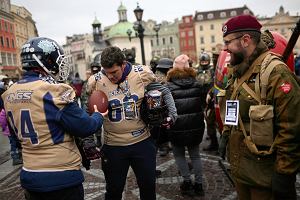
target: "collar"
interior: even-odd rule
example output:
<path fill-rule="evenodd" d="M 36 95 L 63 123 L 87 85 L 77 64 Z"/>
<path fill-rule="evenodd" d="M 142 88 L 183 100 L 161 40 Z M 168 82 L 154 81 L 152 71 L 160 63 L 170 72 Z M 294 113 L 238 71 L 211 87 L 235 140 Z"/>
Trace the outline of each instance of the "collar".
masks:
<path fill-rule="evenodd" d="M 127 62 L 125 67 L 121 78 L 117 84 L 119 84 L 126 80 L 127 77 L 131 71 L 132 67 L 132 65 L 128 62 Z"/>

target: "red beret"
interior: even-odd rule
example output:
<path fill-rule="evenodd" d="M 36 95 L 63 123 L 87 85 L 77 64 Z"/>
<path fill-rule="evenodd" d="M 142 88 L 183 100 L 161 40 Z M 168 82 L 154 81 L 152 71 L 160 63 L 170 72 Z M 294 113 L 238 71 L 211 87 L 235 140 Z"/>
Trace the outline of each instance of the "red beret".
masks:
<path fill-rule="evenodd" d="M 231 33 L 245 31 L 255 31 L 260 32 L 260 30 L 262 26 L 257 20 L 254 16 L 250 15 L 240 15 L 230 19 L 226 22 L 222 28 L 223 33 L 223 37 Z"/>

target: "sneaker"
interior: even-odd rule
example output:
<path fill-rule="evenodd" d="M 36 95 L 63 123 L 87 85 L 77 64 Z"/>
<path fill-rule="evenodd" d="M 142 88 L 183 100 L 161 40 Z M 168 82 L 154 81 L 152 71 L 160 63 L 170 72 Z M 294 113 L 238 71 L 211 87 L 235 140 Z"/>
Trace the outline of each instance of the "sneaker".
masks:
<path fill-rule="evenodd" d="M 195 195 L 198 196 L 204 196 L 204 191 L 201 183 L 195 183 L 193 187 Z"/>
<path fill-rule="evenodd" d="M 19 158 L 14 158 L 12 164 L 13 166 L 23 164 L 23 160 Z"/>
<path fill-rule="evenodd" d="M 184 181 L 180 186 L 181 194 L 184 195 L 192 196 L 194 195 L 193 192 L 193 187 L 191 181 Z"/>

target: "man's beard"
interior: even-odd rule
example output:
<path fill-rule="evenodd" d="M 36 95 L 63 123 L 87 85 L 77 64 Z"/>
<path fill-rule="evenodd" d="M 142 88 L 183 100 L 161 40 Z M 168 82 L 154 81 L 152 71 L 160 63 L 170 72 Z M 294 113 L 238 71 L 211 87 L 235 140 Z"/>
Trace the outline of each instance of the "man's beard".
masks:
<path fill-rule="evenodd" d="M 241 52 L 237 52 L 239 53 L 232 53 L 231 55 L 230 64 L 233 66 L 237 65 L 243 62 L 244 58 L 245 58 L 243 53 Z"/>

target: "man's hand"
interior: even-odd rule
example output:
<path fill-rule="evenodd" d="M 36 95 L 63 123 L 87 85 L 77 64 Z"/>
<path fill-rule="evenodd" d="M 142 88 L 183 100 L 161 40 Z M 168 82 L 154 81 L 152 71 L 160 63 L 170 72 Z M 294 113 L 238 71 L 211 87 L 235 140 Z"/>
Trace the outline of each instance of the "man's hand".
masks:
<path fill-rule="evenodd" d="M 94 112 L 99 112 L 97 106 L 98 105 L 94 105 Z M 103 113 L 100 114 L 103 116 L 103 117 L 107 115 L 108 113 L 108 109 Z"/>
<path fill-rule="evenodd" d="M 97 148 L 97 147 L 92 146 L 90 147 L 83 147 L 83 149 L 87 159 L 89 160 L 93 160 L 101 158 L 101 156 L 100 152 Z"/>
<path fill-rule="evenodd" d="M 171 117 L 167 117 L 164 119 L 164 123 L 163 121 L 162 126 L 166 128 L 166 129 L 170 129 L 173 124 L 172 118 Z"/>
<path fill-rule="evenodd" d="M 229 130 L 225 130 L 227 131 L 223 131 L 221 135 L 219 146 L 219 147 L 218 151 L 223 160 L 225 160 L 226 150 L 227 145 L 229 138 L 229 134 L 230 134 Z"/>
<path fill-rule="evenodd" d="M 296 194 L 295 183 L 296 179 L 296 175 L 294 174 L 283 174 L 276 172 L 274 172 L 272 179 L 272 191 L 274 199 L 275 200 L 295 200 L 297 199 Z"/>

